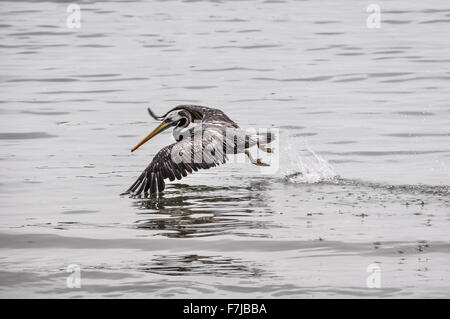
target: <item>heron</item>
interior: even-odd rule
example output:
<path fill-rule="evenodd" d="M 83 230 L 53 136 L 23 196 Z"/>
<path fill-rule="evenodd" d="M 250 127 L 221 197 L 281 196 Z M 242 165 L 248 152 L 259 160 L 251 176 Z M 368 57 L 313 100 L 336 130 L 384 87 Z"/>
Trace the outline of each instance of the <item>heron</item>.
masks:
<path fill-rule="evenodd" d="M 150 163 L 133 184 L 121 195 L 130 194 L 134 197 L 143 193 L 146 197 L 156 194 L 160 194 L 165 188 L 165 179 L 172 181 L 177 180 L 201 169 L 208 169 L 225 163 L 228 158 L 226 154 L 234 154 L 245 153 L 252 164 L 259 166 L 270 166 L 259 159 L 254 159 L 248 149 L 255 145 L 266 153 L 273 153 L 273 148 L 267 147 L 275 137 L 270 131 L 263 132 L 249 131 L 241 128 L 220 109 L 197 105 L 178 105 L 162 116 L 156 116 L 149 107 L 148 110 L 150 117 L 162 122 L 130 151 L 135 151 L 145 143 L 158 134 L 172 127 L 175 143 L 165 146 L 155 155 Z"/>

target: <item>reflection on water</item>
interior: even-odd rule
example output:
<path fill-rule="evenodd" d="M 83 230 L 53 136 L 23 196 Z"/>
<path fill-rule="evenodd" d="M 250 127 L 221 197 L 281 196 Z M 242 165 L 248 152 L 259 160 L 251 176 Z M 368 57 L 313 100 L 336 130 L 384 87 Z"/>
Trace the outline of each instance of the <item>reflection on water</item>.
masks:
<path fill-rule="evenodd" d="M 159 230 L 156 234 L 174 238 L 201 237 L 231 234 L 239 236 L 254 237 L 270 237 L 270 231 L 263 233 L 254 234 L 242 231 L 249 229 L 268 229 L 280 226 L 263 219 L 271 213 L 263 193 L 264 187 L 261 182 L 253 182 L 251 187 L 218 187 L 201 185 L 197 186 L 191 186 L 183 184 L 175 184 L 167 189 L 160 197 L 156 198 L 134 200 L 132 205 L 140 209 L 139 214 L 147 217 L 137 221 L 137 229 L 144 229 Z"/>
<path fill-rule="evenodd" d="M 264 271 L 255 266 L 251 266 L 249 262 L 247 261 L 220 256 L 179 255 L 159 255 L 152 259 L 151 263 L 143 263 L 138 266 L 138 270 L 159 275 L 177 276 L 196 275 L 202 275 L 224 277 L 240 277 L 245 278 L 260 277 Z"/>
<path fill-rule="evenodd" d="M 229 235 L 258 238 L 272 238 L 275 230 L 283 231 L 288 226 L 278 222 L 281 202 L 286 210 L 299 215 L 295 218 L 300 218 L 305 210 L 307 216 L 322 215 L 333 210 L 332 206 L 339 207 L 339 213 L 343 214 L 348 208 L 352 208 L 351 215 L 364 219 L 374 207 L 385 207 L 396 204 L 411 210 L 416 215 L 434 216 L 432 209 L 438 203 L 437 209 L 450 206 L 450 186 L 410 185 L 393 185 L 353 180 L 336 177 L 311 183 L 306 182 L 302 172 L 288 174 L 282 178 L 256 179 L 250 183 L 250 187 L 193 186 L 182 184 L 175 184 L 159 197 L 133 200 L 132 205 L 139 210 L 139 215 L 144 217 L 136 221 L 136 229 L 153 230 L 152 234 L 173 238 L 197 238 L 213 236 Z M 309 202 L 312 198 L 323 202 L 323 207 L 316 213 L 309 212 L 309 208 L 298 206 L 302 202 Z M 427 219 L 423 222 L 430 226 L 431 219 Z M 286 188 L 290 189 L 288 193 L 282 194 Z M 305 173 L 317 175 L 313 171 Z"/>

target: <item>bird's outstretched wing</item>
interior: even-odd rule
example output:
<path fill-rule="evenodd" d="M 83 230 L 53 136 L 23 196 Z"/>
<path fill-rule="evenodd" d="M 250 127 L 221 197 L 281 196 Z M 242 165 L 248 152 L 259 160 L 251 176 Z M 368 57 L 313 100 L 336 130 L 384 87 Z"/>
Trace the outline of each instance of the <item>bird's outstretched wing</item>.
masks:
<path fill-rule="evenodd" d="M 150 195 L 161 192 L 165 189 L 165 179 L 172 181 L 176 179 L 180 180 L 188 174 L 199 169 L 208 169 L 226 161 L 226 147 L 224 144 L 223 139 L 220 133 L 212 130 L 204 130 L 203 136 L 188 138 L 176 143 L 167 146 L 161 149 L 154 157 L 152 161 L 131 186 L 123 195 L 127 194 L 138 195 L 142 193 Z"/>

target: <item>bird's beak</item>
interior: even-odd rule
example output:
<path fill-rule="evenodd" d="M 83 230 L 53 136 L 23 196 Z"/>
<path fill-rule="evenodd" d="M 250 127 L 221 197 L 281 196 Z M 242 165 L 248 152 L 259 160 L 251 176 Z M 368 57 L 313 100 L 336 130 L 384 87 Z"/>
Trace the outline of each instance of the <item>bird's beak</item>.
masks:
<path fill-rule="evenodd" d="M 168 123 L 164 121 L 148 135 L 131 150 L 131 152 L 135 151 L 137 149 L 142 145 L 152 138 L 154 136 L 163 131 L 169 127 L 169 123 Z"/>

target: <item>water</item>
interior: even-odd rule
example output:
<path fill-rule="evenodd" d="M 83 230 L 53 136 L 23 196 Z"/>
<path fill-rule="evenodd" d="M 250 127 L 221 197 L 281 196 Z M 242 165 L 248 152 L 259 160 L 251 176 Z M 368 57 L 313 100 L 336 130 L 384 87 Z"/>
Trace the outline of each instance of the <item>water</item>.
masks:
<path fill-rule="evenodd" d="M 450 90 L 449 37 L 450 8 L 446 0 L 414 4 L 406 1 L 380 1 L 382 12 L 381 29 L 366 28 L 366 4 L 355 1 L 257 1 L 81 2 L 82 24 L 80 29 L 66 28 L 67 2 L 1 2 L 0 144 L 0 297 L 271 297 L 449 297 L 450 116 L 449 97 Z M 258 167 L 243 163 L 233 163 L 188 176 L 179 183 L 171 183 L 159 200 L 120 197 L 160 148 L 172 141 L 169 132 L 162 134 L 132 154 L 128 151 L 157 124 L 145 112 L 148 105 L 160 114 L 181 103 L 194 103 L 220 107 L 242 127 L 277 127 L 281 131 L 276 155 L 281 159 L 277 174 L 261 175 Z M 81 289 L 66 287 L 67 267 L 74 263 L 81 268 Z M 381 281 L 379 289 L 366 287 L 372 265 L 380 267 Z"/>

